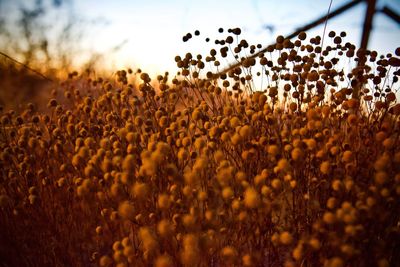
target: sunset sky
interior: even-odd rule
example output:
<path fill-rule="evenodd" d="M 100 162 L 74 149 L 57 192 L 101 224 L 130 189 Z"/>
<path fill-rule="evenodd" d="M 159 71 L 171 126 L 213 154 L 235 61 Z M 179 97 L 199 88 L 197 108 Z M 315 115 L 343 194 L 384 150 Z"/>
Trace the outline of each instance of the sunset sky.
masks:
<path fill-rule="evenodd" d="M 329 0 L 300 1 L 296 0 L 246 0 L 227 0 L 223 1 L 203 0 L 186 1 L 182 0 L 164 1 L 166 0 L 132 1 L 116 0 L 112 1 L 98 0 L 75 1 L 77 11 L 88 17 L 103 17 L 109 22 L 92 40 L 96 49 L 102 50 L 124 40 L 127 41 L 120 53 L 116 54 L 115 63 L 120 66 L 125 64 L 133 66 L 140 66 L 144 69 L 151 72 L 157 72 L 174 69 L 175 65 L 173 59 L 176 54 L 184 54 L 188 51 L 205 53 L 211 48 L 212 42 L 208 44 L 203 40 L 207 37 L 213 38 L 218 36 L 217 28 L 242 27 L 243 36 L 250 42 L 259 43 L 266 45 L 272 42 L 278 34 L 286 34 L 326 13 L 329 6 Z M 375 17 L 375 23 L 369 45 L 382 53 L 393 52 L 396 47 L 400 45 L 400 26 L 384 15 L 380 14 Z M 348 36 L 346 40 L 359 45 L 365 9 L 365 4 L 360 4 L 351 10 L 328 22 L 327 30 L 348 31 Z M 197 28 L 202 34 L 186 43 L 182 43 L 182 36 L 189 32 L 193 33 Z M 377 8 L 388 5 L 400 11 L 400 1 L 388 1 L 380 0 Z M 337 0 L 333 2 L 331 11 L 349 1 Z M 323 34 L 323 25 L 309 32 L 312 34 Z"/>
<path fill-rule="evenodd" d="M 309 0 L 305 1 L 291 0 L 224 0 L 220 1 L 206 0 L 150 0 L 146 1 L 102 0 L 81 0 L 72 2 L 72 7 L 75 13 L 86 19 L 100 20 L 104 23 L 95 27 L 88 35 L 86 47 L 105 55 L 110 68 L 120 68 L 128 66 L 135 68 L 139 67 L 153 74 L 165 71 L 175 71 L 174 55 L 183 55 L 187 52 L 206 54 L 212 46 L 214 38 L 226 36 L 218 34 L 218 28 L 242 27 L 242 37 L 247 39 L 250 43 L 268 45 L 280 34 L 285 35 L 321 16 L 326 15 L 330 0 Z M 393 52 L 396 47 L 400 45 L 400 26 L 383 14 L 378 14 L 375 18 L 369 46 L 381 53 Z M 362 3 L 328 22 L 327 33 L 331 30 L 339 31 L 345 31 L 349 34 L 345 40 L 359 45 L 366 4 Z M 377 4 L 378 9 L 386 5 L 400 13 L 400 0 L 379 0 Z M 182 43 L 182 36 L 189 32 L 193 34 L 194 30 L 200 30 L 201 35 L 193 38 L 187 43 Z M 117 54 L 107 56 L 108 51 L 113 47 L 122 43 L 124 44 Z M 350 0 L 333 0 L 332 11 Z M 323 26 L 319 26 L 309 32 L 309 35 L 323 34 Z M 211 39 L 210 44 L 204 41 L 207 36 Z M 21 2 L 26 3 L 34 0 L 25 0 Z M 0 0 L 8 2 L 12 0 Z"/>

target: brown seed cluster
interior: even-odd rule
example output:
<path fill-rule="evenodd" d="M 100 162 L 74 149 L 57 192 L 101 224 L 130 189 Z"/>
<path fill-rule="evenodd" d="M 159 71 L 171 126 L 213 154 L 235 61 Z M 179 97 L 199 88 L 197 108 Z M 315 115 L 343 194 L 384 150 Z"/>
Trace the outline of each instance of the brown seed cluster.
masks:
<path fill-rule="evenodd" d="M 0 138 L 0 232 L 0 256 L 10 266 L 263 266 L 395 266 L 400 260 L 399 200 L 400 194 L 400 105 L 397 100 L 400 48 L 393 54 L 379 56 L 375 51 L 359 50 L 352 44 L 342 41 L 346 34 L 330 32 L 331 44 L 322 47 L 319 35 L 310 39 L 302 32 L 295 41 L 278 37 L 265 53 L 259 53 L 262 45 L 251 45 L 240 37 L 241 29 L 228 29 L 228 36 L 215 42 L 217 47 L 205 56 L 188 54 L 174 58 L 180 71 L 171 79 L 168 72 L 153 79 L 142 71 L 120 70 L 115 80 L 95 79 L 75 73 L 56 90 L 48 104 L 48 113 L 39 113 L 31 103 L 21 115 L 13 111 L 1 111 Z M 222 73 L 224 58 L 236 60 L 241 65 Z"/>

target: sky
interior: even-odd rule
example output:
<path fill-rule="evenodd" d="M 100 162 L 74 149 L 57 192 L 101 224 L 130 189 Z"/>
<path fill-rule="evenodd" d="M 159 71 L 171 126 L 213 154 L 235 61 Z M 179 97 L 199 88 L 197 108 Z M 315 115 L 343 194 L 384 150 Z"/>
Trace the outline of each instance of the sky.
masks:
<path fill-rule="evenodd" d="M 187 52 L 206 54 L 212 46 L 212 41 L 208 44 L 204 41 L 207 36 L 214 40 L 218 35 L 218 28 L 241 27 L 243 36 L 251 43 L 271 44 L 278 34 L 287 34 L 317 18 L 327 13 L 330 0 L 307 0 L 303 1 L 293 0 L 224 0 L 220 1 L 208 0 L 155 0 L 141 1 L 133 0 L 129 1 L 117 0 L 84 0 L 74 2 L 77 11 L 88 17 L 103 17 L 109 22 L 92 40 L 96 49 L 105 51 L 114 44 L 127 40 L 123 48 L 116 56 L 114 63 L 118 66 L 128 66 L 139 67 L 151 73 L 175 70 L 174 55 L 183 55 Z M 374 26 L 370 39 L 369 46 L 383 53 L 394 52 L 395 48 L 400 45 L 400 26 L 381 13 L 374 17 Z M 365 4 L 360 4 L 328 22 L 326 34 L 331 30 L 349 32 L 346 40 L 358 45 L 360 41 L 365 9 Z M 400 13 L 400 0 L 378 0 L 377 8 L 388 5 Z M 197 29 L 202 34 L 186 43 L 182 42 L 182 36 L 189 32 L 193 33 Z M 331 11 L 349 1 L 347 0 L 333 0 Z M 323 25 L 309 31 L 310 35 L 323 34 Z M 273 31 L 267 28 L 272 25 Z"/>
<path fill-rule="evenodd" d="M 184 55 L 188 52 L 205 55 L 213 46 L 213 40 L 217 37 L 227 36 L 218 33 L 218 28 L 222 27 L 226 29 L 240 26 L 242 30 L 242 36 L 250 43 L 266 45 L 271 44 L 279 34 L 288 34 L 311 21 L 327 14 L 330 0 L 215 0 L 107 0 L 71 0 L 73 4 L 74 12 L 86 19 L 99 19 L 106 22 L 90 31 L 85 39 L 87 47 L 104 55 L 111 68 L 140 68 L 152 74 L 161 73 L 165 71 L 176 71 L 174 59 L 175 55 Z M 394 52 L 395 48 L 400 46 L 400 26 L 382 14 L 377 14 L 374 19 L 374 27 L 370 37 L 369 47 L 374 49 L 381 53 Z M 345 40 L 359 45 L 366 4 L 362 3 L 328 22 L 326 34 L 331 30 L 339 31 L 345 31 L 349 34 Z M 400 0 L 378 0 L 377 9 L 387 5 L 400 13 Z M 183 35 L 189 32 L 193 34 L 196 29 L 202 33 L 185 44 L 182 40 Z M 108 58 L 107 54 L 110 49 L 120 43 L 124 44 L 119 51 Z M 332 11 L 350 0 L 333 0 L 331 10 Z M 323 24 L 308 32 L 310 36 L 323 33 Z M 207 44 L 204 40 L 208 36 L 212 41 Z"/>

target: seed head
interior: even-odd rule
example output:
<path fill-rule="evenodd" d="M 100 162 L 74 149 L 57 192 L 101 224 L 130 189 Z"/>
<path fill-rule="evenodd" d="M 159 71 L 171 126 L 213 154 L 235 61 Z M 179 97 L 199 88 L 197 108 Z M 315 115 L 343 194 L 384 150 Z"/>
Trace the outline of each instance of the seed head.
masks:
<path fill-rule="evenodd" d="M 147 197 L 149 193 L 149 188 L 147 184 L 139 182 L 137 182 L 133 185 L 132 190 L 132 195 L 137 199 L 141 200 L 145 200 Z"/>
<path fill-rule="evenodd" d="M 254 188 L 250 187 L 246 189 L 246 190 L 244 193 L 244 202 L 245 206 L 251 209 L 256 208 L 257 208 L 260 202 L 260 197 L 258 192 Z"/>
<path fill-rule="evenodd" d="M 160 221 L 157 226 L 157 230 L 160 236 L 165 238 L 166 237 L 170 236 L 173 232 L 173 227 L 170 221 L 166 219 L 164 219 Z"/>
<path fill-rule="evenodd" d="M 289 232 L 285 231 L 281 233 L 279 237 L 280 242 L 284 245 L 289 245 L 293 242 L 293 238 L 291 234 Z"/>
<path fill-rule="evenodd" d="M 142 247 L 143 251 L 151 252 L 158 248 L 158 243 L 154 235 L 150 229 L 151 228 L 145 227 L 141 227 L 139 230 L 138 236 L 142 242 Z"/>
<path fill-rule="evenodd" d="M 321 163 L 320 168 L 321 173 L 325 174 L 329 174 L 330 170 L 330 163 L 329 161 L 325 161 Z"/>
<path fill-rule="evenodd" d="M 167 194 L 160 194 L 158 197 L 158 207 L 163 210 L 165 210 L 169 209 L 171 204 L 169 195 Z"/>
<path fill-rule="evenodd" d="M 109 256 L 105 255 L 101 257 L 99 261 L 99 265 L 102 267 L 108 267 L 112 265 L 113 261 Z"/>
<path fill-rule="evenodd" d="M 157 267 L 171 267 L 175 266 L 170 256 L 166 254 L 158 256 L 154 263 L 154 266 Z"/>
<path fill-rule="evenodd" d="M 136 215 L 135 210 L 135 206 L 134 208 L 133 204 L 128 201 L 121 202 L 118 208 L 118 213 L 122 218 L 133 221 L 134 220 Z"/>

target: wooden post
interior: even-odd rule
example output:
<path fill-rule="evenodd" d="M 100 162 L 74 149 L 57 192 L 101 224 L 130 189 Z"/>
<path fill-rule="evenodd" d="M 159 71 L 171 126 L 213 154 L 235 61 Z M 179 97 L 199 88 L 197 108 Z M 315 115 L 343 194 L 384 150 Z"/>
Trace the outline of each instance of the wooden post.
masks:
<path fill-rule="evenodd" d="M 369 38 L 373 23 L 373 19 L 375 12 L 376 0 L 366 0 L 367 5 L 367 9 L 365 15 L 363 29 L 363 31 L 360 46 L 360 48 L 365 49 L 367 49 L 368 45 Z"/>
<path fill-rule="evenodd" d="M 373 19 L 375 12 L 376 0 L 365 0 L 367 7 L 364 20 L 363 29 L 360 45 L 360 49 L 366 50 L 368 48 L 368 44 L 369 38 L 373 23 Z M 360 91 L 363 86 L 364 85 L 359 83 L 361 82 L 357 82 L 353 89 L 352 98 L 359 99 L 360 97 Z M 360 58 L 357 65 L 359 66 L 357 67 L 361 67 L 365 65 L 365 60 Z"/>

